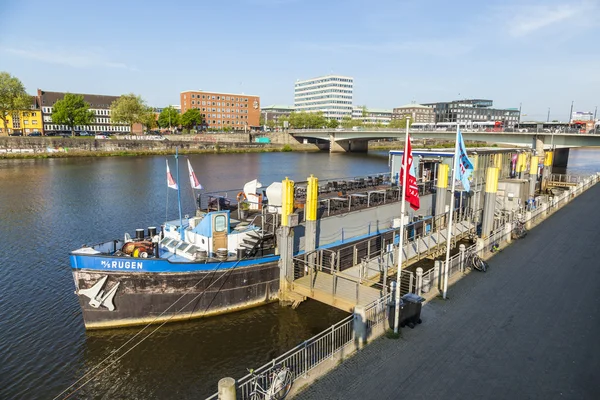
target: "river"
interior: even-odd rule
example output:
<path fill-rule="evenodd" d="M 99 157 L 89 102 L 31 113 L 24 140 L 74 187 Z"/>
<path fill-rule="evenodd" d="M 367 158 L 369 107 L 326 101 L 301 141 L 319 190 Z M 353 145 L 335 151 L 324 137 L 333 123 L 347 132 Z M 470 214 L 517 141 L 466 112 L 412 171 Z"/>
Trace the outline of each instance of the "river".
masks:
<path fill-rule="evenodd" d="M 68 252 L 85 243 L 93 243 L 122 236 L 125 232 L 134 233 L 135 228 L 145 228 L 177 216 L 175 191 L 167 189 L 165 175 L 165 157 L 137 157 L 0 160 L 0 264 L 2 271 L 0 282 L 0 399 L 29 399 L 52 398 L 99 364 L 105 357 L 139 332 L 140 328 L 85 332 L 68 261 Z M 215 392 L 218 379 L 226 376 L 241 377 L 247 368 L 259 366 L 343 318 L 347 314 L 313 301 L 307 301 L 295 310 L 274 304 L 226 315 L 183 323 L 167 324 L 118 361 L 96 376 L 72 398 L 111 399 L 201 399 Z M 311 173 L 321 179 L 370 174 L 387 171 L 387 152 L 372 152 L 367 154 L 287 153 L 209 154 L 188 156 L 199 179 L 208 191 L 240 188 L 246 181 L 257 178 L 264 184 L 285 178 L 304 181 Z M 600 150 L 581 149 L 570 151 L 569 173 L 600 171 Z M 185 212 L 192 213 L 194 208 L 193 197 L 188 185 L 186 163 L 181 161 L 182 200 Z"/>

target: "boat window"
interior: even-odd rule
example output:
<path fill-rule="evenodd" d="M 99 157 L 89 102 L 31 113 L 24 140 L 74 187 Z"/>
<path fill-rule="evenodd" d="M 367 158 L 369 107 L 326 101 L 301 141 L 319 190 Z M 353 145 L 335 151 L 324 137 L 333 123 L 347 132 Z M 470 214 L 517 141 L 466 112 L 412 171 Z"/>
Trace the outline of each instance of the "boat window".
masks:
<path fill-rule="evenodd" d="M 214 231 L 217 232 L 222 232 L 226 230 L 226 219 L 225 215 L 216 215 L 214 219 Z"/>
<path fill-rule="evenodd" d="M 194 254 L 199 251 L 201 250 L 196 246 L 192 245 L 191 247 L 190 245 L 190 248 L 186 250 L 186 253 Z"/>
<path fill-rule="evenodd" d="M 161 243 L 161 244 L 165 246 L 169 246 L 173 241 L 173 239 L 171 238 L 164 238 Z"/>
<path fill-rule="evenodd" d="M 182 251 L 188 247 L 189 245 L 189 243 L 182 242 L 177 248 L 178 250 Z"/>

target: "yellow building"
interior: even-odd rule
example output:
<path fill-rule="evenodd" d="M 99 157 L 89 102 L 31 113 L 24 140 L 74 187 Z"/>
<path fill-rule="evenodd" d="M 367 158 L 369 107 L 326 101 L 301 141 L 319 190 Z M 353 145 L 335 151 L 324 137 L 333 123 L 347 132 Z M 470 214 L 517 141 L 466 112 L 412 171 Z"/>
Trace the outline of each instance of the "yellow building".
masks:
<path fill-rule="evenodd" d="M 21 110 L 10 113 L 7 116 L 7 127 L 4 126 L 4 121 L 0 119 L 0 135 L 6 136 L 10 134 L 20 134 L 25 136 L 34 132 L 43 132 L 43 127 L 42 112 L 37 103 L 37 98 L 32 95 L 32 104 L 30 110 Z"/>

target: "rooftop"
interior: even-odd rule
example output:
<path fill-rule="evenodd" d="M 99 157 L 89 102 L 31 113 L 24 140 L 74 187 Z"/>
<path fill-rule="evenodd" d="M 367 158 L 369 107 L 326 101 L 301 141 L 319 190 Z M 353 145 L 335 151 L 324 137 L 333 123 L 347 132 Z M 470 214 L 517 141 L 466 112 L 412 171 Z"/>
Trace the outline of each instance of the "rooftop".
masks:
<path fill-rule="evenodd" d="M 243 93 L 234 93 L 220 92 L 208 91 L 197 89 L 195 90 L 188 90 L 180 92 L 181 93 L 197 93 L 221 95 L 228 95 L 241 96 L 256 97 L 260 97 L 256 95 L 247 94 Z"/>
<path fill-rule="evenodd" d="M 71 93 L 74 94 L 83 96 L 84 100 L 89 103 L 91 108 L 110 108 L 113 101 L 117 100 L 121 96 L 103 95 L 91 94 L 75 93 Z M 45 91 L 38 88 L 38 94 L 41 95 L 41 102 L 40 106 L 52 106 L 59 100 L 63 99 L 67 92 L 61 92 Z"/>
<path fill-rule="evenodd" d="M 407 104 L 396 108 L 400 109 L 403 108 L 417 108 L 425 109 L 429 109 L 433 108 L 431 106 L 427 106 L 415 103 L 410 103 L 412 104 Z"/>
<path fill-rule="evenodd" d="M 274 109 L 290 111 L 294 111 L 295 109 L 296 108 L 292 106 L 282 105 L 272 104 L 274 105 L 265 106 L 260 109 L 264 110 L 269 109 Z"/>

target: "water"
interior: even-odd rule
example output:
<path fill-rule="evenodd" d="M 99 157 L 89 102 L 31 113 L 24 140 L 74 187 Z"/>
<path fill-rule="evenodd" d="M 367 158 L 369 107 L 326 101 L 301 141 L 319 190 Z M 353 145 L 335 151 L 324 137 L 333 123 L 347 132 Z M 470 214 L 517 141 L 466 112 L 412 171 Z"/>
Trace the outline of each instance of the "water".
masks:
<path fill-rule="evenodd" d="M 124 232 L 159 224 L 166 219 L 176 217 L 176 192 L 166 187 L 165 157 L 96 158 L 29 160 L 0 160 L 0 311 L 0 399 L 27 399 L 52 398 L 100 363 L 104 358 L 137 333 L 140 328 L 85 332 L 68 261 L 68 252 L 85 243 L 90 244 L 122 236 Z M 215 392 L 218 379 L 227 376 L 242 377 L 246 368 L 259 366 L 343 318 L 347 314 L 312 301 L 307 301 L 296 310 L 270 305 L 232 314 L 184 323 L 166 325 L 94 379 L 72 398 L 117 399 L 203 398 Z M 208 191 L 240 188 L 246 181 L 257 178 L 265 184 L 284 178 L 303 180 L 311 173 L 321 179 L 369 174 L 388 171 L 386 151 L 367 154 L 286 153 L 195 155 L 189 157 L 202 184 Z M 181 162 L 182 199 L 185 212 L 193 213 L 194 201 L 187 180 L 187 167 Z M 175 174 L 174 163 L 171 159 L 171 170 Z"/>

